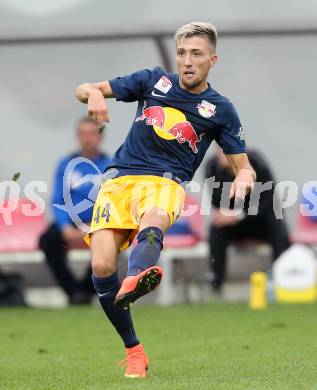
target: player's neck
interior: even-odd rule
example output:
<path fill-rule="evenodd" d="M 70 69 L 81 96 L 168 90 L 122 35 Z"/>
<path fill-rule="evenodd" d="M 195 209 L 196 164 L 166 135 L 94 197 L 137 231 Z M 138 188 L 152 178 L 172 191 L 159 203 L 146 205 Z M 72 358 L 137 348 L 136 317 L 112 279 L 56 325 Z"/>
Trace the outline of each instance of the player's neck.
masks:
<path fill-rule="evenodd" d="M 182 83 L 181 79 L 179 77 L 179 84 L 181 88 L 191 93 L 196 94 L 200 94 L 204 92 L 208 89 L 209 86 L 207 80 L 206 80 L 199 84 L 191 88 L 192 87 L 188 87 Z"/>
<path fill-rule="evenodd" d="M 100 152 L 98 151 L 82 151 L 81 154 L 82 157 L 92 160 L 96 159 L 99 155 L 100 157 Z"/>

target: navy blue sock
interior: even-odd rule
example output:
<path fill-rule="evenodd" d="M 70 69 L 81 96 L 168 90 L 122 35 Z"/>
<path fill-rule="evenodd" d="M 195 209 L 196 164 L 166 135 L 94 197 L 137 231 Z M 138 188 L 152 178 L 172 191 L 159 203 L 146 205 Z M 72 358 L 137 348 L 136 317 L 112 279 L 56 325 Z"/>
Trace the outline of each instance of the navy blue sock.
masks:
<path fill-rule="evenodd" d="M 130 312 L 130 310 L 124 310 L 116 305 L 114 303 L 115 297 L 120 288 L 120 285 L 117 273 L 116 271 L 114 274 L 108 277 L 96 277 L 93 273 L 92 278 L 94 286 L 99 298 L 102 307 L 106 315 L 121 337 L 124 343 L 126 348 L 130 348 L 134 346 L 139 344 L 134 328 Z"/>
<path fill-rule="evenodd" d="M 159 228 L 155 227 L 149 227 L 142 230 L 137 236 L 138 243 L 131 252 L 128 262 L 128 270 L 127 275 L 129 276 L 136 275 L 146 269 L 155 265 L 159 259 L 160 253 L 163 247 L 163 233 Z"/>

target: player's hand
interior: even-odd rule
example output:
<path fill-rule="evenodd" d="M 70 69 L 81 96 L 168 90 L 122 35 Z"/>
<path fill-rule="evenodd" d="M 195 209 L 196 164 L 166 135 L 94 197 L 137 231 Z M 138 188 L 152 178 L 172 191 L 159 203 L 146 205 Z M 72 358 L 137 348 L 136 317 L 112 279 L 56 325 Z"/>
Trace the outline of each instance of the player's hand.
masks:
<path fill-rule="evenodd" d="M 242 199 L 246 198 L 244 197 L 251 192 L 254 186 L 254 184 L 253 171 L 249 169 L 241 169 L 233 182 L 231 186 L 230 193 L 230 199 L 235 198 Z"/>
<path fill-rule="evenodd" d="M 97 89 L 92 89 L 89 94 L 88 101 L 88 113 L 89 117 L 93 119 L 100 125 L 105 122 L 109 122 L 109 114 L 105 99 L 101 91 Z"/>

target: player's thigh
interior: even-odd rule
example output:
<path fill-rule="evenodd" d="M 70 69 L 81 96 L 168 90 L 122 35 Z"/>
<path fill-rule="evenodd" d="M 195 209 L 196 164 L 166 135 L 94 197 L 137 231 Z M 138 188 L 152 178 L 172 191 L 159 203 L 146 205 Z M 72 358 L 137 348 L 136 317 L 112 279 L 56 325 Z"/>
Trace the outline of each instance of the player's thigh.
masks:
<path fill-rule="evenodd" d="M 140 223 L 140 227 L 139 229 L 140 231 L 148 227 L 157 227 L 164 232 L 169 228 L 170 224 L 170 218 L 167 212 L 160 208 L 156 207 L 153 207 L 145 211 L 141 218 Z"/>
<path fill-rule="evenodd" d="M 91 243 L 92 267 L 93 271 L 96 276 L 103 277 L 112 275 L 116 271 L 117 265 L 117 256 L 120 250 L 120 248 L 126 240 L 131 230 L 119 229 L 104 229 L 93 232 L 91 236 Z"/>

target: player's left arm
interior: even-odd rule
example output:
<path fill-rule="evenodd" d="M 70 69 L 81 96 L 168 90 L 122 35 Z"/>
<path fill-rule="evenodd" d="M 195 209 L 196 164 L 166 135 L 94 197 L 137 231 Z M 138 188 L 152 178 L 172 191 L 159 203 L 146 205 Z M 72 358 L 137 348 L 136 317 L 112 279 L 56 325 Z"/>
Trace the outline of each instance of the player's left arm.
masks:
<path fill-rule="evenodd" d="M 228 161 L 235 176 L 235 178 L 232 184 L 230 192 L 230 198 L 237 198 L 244 199 L 245 195 L 249 193 L 253 189 L 254 183 L 256 180 L 256 174 L 249 161 L 248 157 L 246 153 L 241 153 L 237 154 L 225 154 Z"/>

